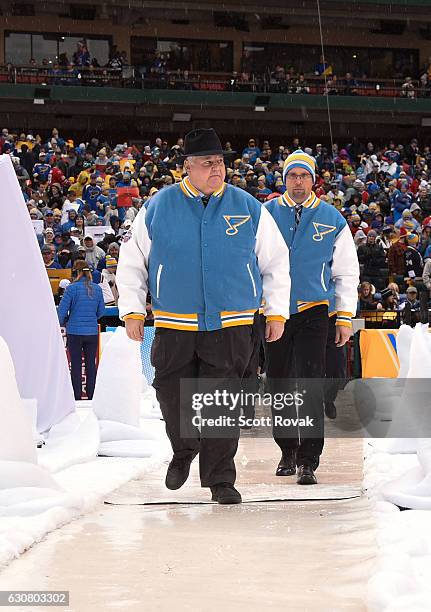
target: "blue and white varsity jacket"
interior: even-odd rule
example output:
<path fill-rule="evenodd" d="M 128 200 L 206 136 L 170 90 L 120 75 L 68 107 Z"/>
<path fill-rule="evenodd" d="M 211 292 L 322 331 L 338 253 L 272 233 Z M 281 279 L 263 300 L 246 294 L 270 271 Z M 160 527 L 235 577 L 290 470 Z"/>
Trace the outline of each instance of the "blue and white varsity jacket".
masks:
<path fill-rule="evenodd" d="M 304 203 L 300 221 L 297 228 L 295 222 L 295 203 L 286 192 L 280 197 L 272 200 L 265 205 L 275 220 L 284 238 L 290 253 L 291 292 L 290 309 L 291 315 L 320 304 L 328 304 L 328 309 L 334 297 L 338 325 L 351 325 L 351 318 L 356 311 L 357 299 L 357 287 L 359 283 L 359 265 L 353 239 L 346 221 L 336 208 L 322 201 L 313 192 Z"/>
<path fill-rule="evenodd" d="M 147 290 L 151 293 L 155 325 L 159 327 L 195 331 L 210 331 L 233 326 L 252 324 L 254 315 L 264 300 L 264 313 L 270 318 L 284 320 L 289 317 L 290 284 L 289 265 L 289 252 L 275 222 L 267 210 L 251 195 L 238 188 L 225 184 L 211 196 L 206 207 L 202 203 L 201 195 L 186 177 L 181 183 L 165 188 L 152 197 L 147 209 L 139 212 L 130 230 L 123 237 L 116 278 L 119 295 L 118 305 L 121 317 L 143 318 L 145 314 Z"/>

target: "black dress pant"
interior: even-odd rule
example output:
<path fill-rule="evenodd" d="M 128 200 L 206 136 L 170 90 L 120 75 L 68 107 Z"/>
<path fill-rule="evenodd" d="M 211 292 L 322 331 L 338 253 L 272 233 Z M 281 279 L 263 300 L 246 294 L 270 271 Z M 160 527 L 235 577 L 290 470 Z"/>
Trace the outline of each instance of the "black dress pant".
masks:
<path fill-rule="evenodd" d="M 222 482 L 234 484 L 236 477 L 234 458 L 237 450 L 239 434 L 239 427 L 230 432 L 231 437 L 205 437 L 199 438 L 199 432 L 195 431 L 196 437 L 181 437 L 181 417 L 184 418 L 184 410 L 190 412 L 190 422 L 193 415 L 192 405 L 181 406 L 180 379 L 225 379 L 241 381 L 249 363 L 253 348 L 253 326 L 237 326 L 209 332 L 196 332 L 157 328 L 152 348 L 151 360 L 155 370 L 155 377 L 153 383 L 166 426 L 166 431 L 176 458 L 191 458 L 199 453 L 201 487 L 209 487 Z"/>
<path fill-rule="evenodd" d="M 313 427 L 285 426 L 273 426 L 273 436 L 282 451 L 297 449 L 296 459 L 297 465 L 308 464 L 315 470 L 319 464 L 319 458 L 323 450 L 324 438 L 323 381 L 325 375 L 325 359 L 328 330 L 328 308 L 324 305 L 319 305 L 294 315 L 286 322 L 283 335 L 277 342 L 266 343 L 267 357 L 267 372 L 269 388 L 272 394 L 300 393 L 303 399 L 302 405 L 295 402 L 291 406 L 276 409 L 272 407 L 273 423 L 276 416 L 287 419 L 304 418 L 308 415 L 313 422 Z"/>
<path fill-rule="evenodd" d="M 325 395 L 325 402 L 334 402 L 337 396 L 338 391 L 344 388 L 346 381 L 346 347 L 337 347 L 335 343 L 336 325 L 336 315 L 329 317 L 328 333 L 326 349 L 326 368 Z"/>
<path fill-rule="evenodd" d="M 69 351 L 71 366 L 71 377 L 75 400 L 80 400 L 82 393 L 82 352 L 84 352 L 84 357 L 86 377 L 86 392 L 88 399 L 92 399 L 94 391 L 96 378 L 96 359 L 98 347 L 98 335 L 77 335 L 67 334 L 67 347 Z"/>
<path fill-rule="evenodd" d="M 263 346 L 265 342 L 265 324 L 266 320 L 264 315 L 256 311 L 252 329 L 252 338 L 253 348 L 249 363 L 248 364 L 244 373 L 244 379 L 248 380 L 247 388 L 247 392 L 258 393 L 259 390 L 260 380 L 258 376 L 258 369 L 260 366 L 261 372 L 264 367 L 264 356 L 262 357 L 264 351 Z M 243 407 L 243 414 L 247 419 L 254 418 L 255 414 L 254 405 L 250 404 Z"/>

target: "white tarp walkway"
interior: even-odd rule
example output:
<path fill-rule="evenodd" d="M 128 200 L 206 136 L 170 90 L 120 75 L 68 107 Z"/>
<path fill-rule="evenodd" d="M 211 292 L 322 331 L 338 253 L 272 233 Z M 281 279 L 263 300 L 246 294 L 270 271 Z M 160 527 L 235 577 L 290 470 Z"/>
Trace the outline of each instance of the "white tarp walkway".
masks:
<path fill-rule="evenodd" d="M 357 496 L 362 482 L 363 440 L 328 439 L 318 474 L 320 485 L 302 488 L 304 497 L 313 495 L 314 499 L 307 501 L 260 501 L 232 507 L 207 504 L 122 505 L 143 500 L 162 498 L 165 492 L 163 481 L 166 467 L 124 487 L 108 498 L 119 505 L 100 505 L 96 511 L 52 533 L 0 573 L 0 589 L 70 590 L 70 612 L 85 612 L 164 610 L 174 611 L 265 610 L 337 612 L 366 610 L 366 592 L 376 553 L 374 523 L 369 502 L 365 496 Z M 238 487 L 242 493 L 252 491 L 254 482 L 261 491 L 264 486 L 297 490 L 294 477 L 276 478 L 273 474 L 279 454 L 272 440 L 244 437 L 237 455 Z M 202 499 L 198 486 L 196 460 L 190 478 L 181 491 L 168 493 L 170 498 Z M 350 500 L 316 500 L 318 491 L 335 492 L 340 485 L 352 494 Z"/>

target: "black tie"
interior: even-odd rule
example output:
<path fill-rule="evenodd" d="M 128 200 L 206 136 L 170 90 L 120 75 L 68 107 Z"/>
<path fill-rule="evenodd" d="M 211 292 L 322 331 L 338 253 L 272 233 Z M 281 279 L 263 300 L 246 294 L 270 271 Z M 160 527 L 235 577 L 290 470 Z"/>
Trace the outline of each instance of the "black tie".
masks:
<path fill-rule="evenodd" d="M 303 207 L 302 204 L 296 204 L 295 207 L 295 217 L 296 225 L 297 227 L 300 221 L 302 210 Z"/>
<path fill-rule="evenodd" d="M 204 207 L 206 207 L 209 201 L 210 197 L 209 195 L 203 195 L 201 199 L 202 199 L 202 204 L 203 202 Z"/>

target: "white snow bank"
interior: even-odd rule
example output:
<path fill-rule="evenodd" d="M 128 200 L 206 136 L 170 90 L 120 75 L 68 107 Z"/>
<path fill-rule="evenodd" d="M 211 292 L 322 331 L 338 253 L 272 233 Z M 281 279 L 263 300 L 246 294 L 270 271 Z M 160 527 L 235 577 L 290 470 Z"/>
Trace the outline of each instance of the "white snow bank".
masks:
<path fill-rule="evenodd" d="M 66 494 L 56 499 L 50 492 L 46 492 L 46 497 L 39 497 L 38 501 L 32 500 L 33 491 L 21 491 L 20 503 L 23 516 L 0 516 L 0 566 L 4 566 L 21 554 L 35 543 L 40 541 L 50 532 L 86 513 L 93 511 L 108 493 L 131 480 L 144 478 L 146 473 L 157 468 L 165 461 L 169 454 L 167 443 L 163 440 L 158 448 L 157 455 L 147 459 L 98 458 L 84 464 L 75 465 L 56 473 L 55 478 Z M 14 492 L 3 492 L 9 501 L 17 501 L 13 499 Z M 25 495 L 27 495 L 28 505 L 26 506 Z M 2 503 L 2 498 L 0 493 L 0 503 Z"/>
<path fill-rule="evenodd" d="M 416 454 L 391 454 L 379 451 L 366 441 L 364 475 L 364 486 L 371 501 L 376 522 L 378 553 L 372 577 L 368 585 L 368 609 L 372 612 L 425 612 L 430 610 L 431 592 L 431 512 L 427 510 L 414 510 L 400 511 L 398 507 L 384 498 L 389 493 L 397 495 L 396 487 L 400 483 L 409 487 L 415 487 L 414 473 L 424 475 Z M 407 501 L 401 495 L 398 501 Z"/>

